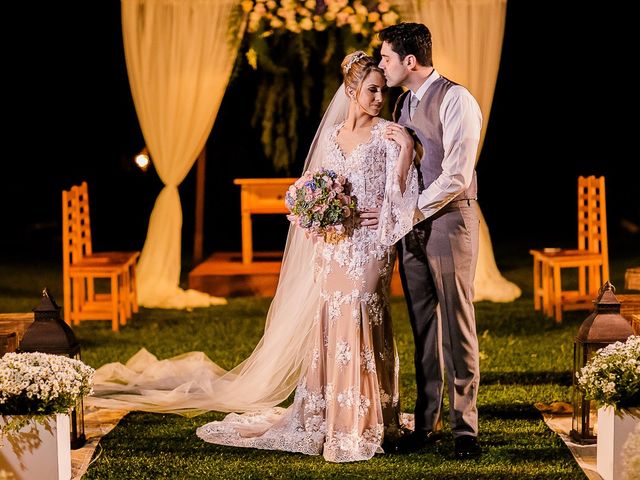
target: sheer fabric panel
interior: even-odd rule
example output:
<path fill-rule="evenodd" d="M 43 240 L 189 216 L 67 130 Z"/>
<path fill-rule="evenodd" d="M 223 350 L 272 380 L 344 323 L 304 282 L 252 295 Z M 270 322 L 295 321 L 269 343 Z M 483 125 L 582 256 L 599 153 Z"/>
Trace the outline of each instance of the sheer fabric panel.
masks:
<path fill-rule="evenodd" d="M 224 94 L 237 52 L 240 35 L 229 37 L 230 23 L 239 4 L 238 0 L 122 0 L 122 24 L 126 62 L 131 90 L 140 125 L 155 168 L 165 186 L 158 197 L 151 215 L 147 235 L 138 266 L 138 293 L 140 306 L 161 308 L 186 308 L 226 303 L 223 299 L 193 290 L 180 289 L 182 211 L 177 187 L 188 173 L 207 140 Z"/>

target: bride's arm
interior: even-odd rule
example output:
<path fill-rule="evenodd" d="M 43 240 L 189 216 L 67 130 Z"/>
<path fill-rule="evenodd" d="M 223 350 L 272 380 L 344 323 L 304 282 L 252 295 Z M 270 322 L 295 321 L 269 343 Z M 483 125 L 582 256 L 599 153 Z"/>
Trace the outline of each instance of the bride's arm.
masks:
<path fill-rule="evenodd" d="M 385 161 L 386 175 L 384 198 L 380 211 L 378 231 L 378 237 L 381 244 L 391 246 L 407 234 L 420 219 L 416 217 L 418 193 L 418 174 L 413 161 L 413 141 L 404 127 L 399 126 L 389 129 L 386 134 L 387 140 L 386 157 Z"/>

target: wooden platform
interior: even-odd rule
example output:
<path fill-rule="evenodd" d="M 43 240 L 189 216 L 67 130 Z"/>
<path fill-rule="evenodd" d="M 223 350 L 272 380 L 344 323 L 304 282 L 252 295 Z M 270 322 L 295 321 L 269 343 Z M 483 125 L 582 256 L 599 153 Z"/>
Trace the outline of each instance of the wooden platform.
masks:
<path fill-rule="evenodd" d="M 253 262 L 243 265 L 241 252 L 217 252 L 193 269 L 189 274 L 189 288 L 205 292 L 217 296 L 226 297 L 249 296 L 273 296 L 277 286 L 282 256 L 282 252 L 253 252 Z M 399 274 L 396 267 L 392 280 L 391 291 L 392 295 L 403 295 Z"/>

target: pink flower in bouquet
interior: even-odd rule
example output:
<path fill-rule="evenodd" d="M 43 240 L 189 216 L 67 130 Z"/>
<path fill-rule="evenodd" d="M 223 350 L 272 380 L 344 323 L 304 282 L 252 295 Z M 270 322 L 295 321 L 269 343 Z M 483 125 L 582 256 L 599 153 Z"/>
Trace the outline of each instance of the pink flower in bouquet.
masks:
<path fill-rule="evenodd" d="M 311 233 L 318 234 L 342 234 L 346 231 L 345 224 L 352 221 L 356 206 L 356 199 L 348 194 L 349 186 L 346 177 L 337 174 L 331 170 L 324 169 L 313 172 L 308 171 L 289 187 L 285 196 L 285 204 L 291 213 L 287 217 L 291 222 Z"/>

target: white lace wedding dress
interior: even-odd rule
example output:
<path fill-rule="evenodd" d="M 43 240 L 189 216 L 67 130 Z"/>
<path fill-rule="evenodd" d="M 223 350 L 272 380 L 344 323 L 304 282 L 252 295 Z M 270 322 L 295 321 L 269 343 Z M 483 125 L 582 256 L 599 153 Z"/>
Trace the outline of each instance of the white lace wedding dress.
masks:
<path fill-rule="evenodd" d="M 356 228 L 351 236 L 336 243 L 317 242 L 315 253 L 315 281 L 320 283 L 320 302 L 313 321 L 313 341 L 295 393 L 293 404 L 286 409 L 277 407 L 257 412 L 240 414 L 231 413 L 222 421 L 216 421 L 198 428 L 197 433 L 201 439 L 217 444 L 279 450 L 316 455 L 322 454 L 326 460 L 336 462 L 366 460 L 382 452 L 381 444 L 384 437 L 398 435 L 400 427 L 398 381 L 399 364 L 394 342 L 389 302 L 389 288 L 395 257 L 394 243 L 412 228 L 414 210 L 418 193 L 417 174 L 412 166 L 404 194 L 400 193 L 395 167 L 399 151 L 397 144 L 383 137 L 387 121 L 380 119 L 372 128 L 370 141 L 359 145 L 346 156 L 335 141 L 342 123 L 330 130 L 322 166 L 348 178 L 359 208 L 381 207 L 379 229 Z"/>

